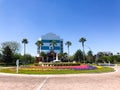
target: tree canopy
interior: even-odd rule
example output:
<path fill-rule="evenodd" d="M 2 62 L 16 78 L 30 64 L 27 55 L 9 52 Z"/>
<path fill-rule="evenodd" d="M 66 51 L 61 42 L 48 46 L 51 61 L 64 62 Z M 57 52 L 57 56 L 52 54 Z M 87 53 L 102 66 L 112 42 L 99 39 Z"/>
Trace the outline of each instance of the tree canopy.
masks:
<path fill-rule="evenodd" d="M 64 44 L 67 45 L 68 49 L 70 45 L 71 47 L 72 43 L 69 41 L 68 41 Z"/>
<path fill-rule="evenodd" d="M 55 45 L 57 45 L 56 41 L 54 40 L 52 40 L 50 41 L 51 51 L 54 51 Z"/>
<path fill-rule="evenodd" d="M 22 43 L 27 44 L 28 42 L 28 41 L 25 37 L 22 41 Z"/>
<path fill-rule="evenodd" d="M 84 62 L 82 61 L 83 59 L 83 54 L 81 50 L 80 49 L 76 51 L 74 55 L 74 60 L 78 62 Z"/>
<path fill-rule="evenodd" d="M 7 64 L 7 65 L 12 63 L 13 59 L 13 56 L 12 51 L 9 46 L 5 46 L 7 47 L 3 48 L 3 52 L 2 50 L 3 56 L 3 62 Z"/>
<path fill-rule="evenodd" d="M 5 41 L 7 42 L 3 42 L 1 45 L 1 50 L 2 50 L 6 47 L 8 46 L 12 51 L 12 53 L 18 53 L 20 51 L 21 47 L 19 43 L 15 41 Z"/>

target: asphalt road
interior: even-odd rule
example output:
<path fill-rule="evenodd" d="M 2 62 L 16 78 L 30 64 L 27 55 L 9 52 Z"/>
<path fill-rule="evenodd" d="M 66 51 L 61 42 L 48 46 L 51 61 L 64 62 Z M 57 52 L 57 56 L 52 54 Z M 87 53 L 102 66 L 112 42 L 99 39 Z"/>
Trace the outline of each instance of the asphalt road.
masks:
<path fill-rule="evenodd" d="M 97 74 L 79 74 L 63 75 L 16 75 L 6 74 L 0 73 L 0 90 L 108 90 L 106 89 L 113 90 L 120 90 L 120 67 L 116 67 L 116 72 L 109 73 Z"/>

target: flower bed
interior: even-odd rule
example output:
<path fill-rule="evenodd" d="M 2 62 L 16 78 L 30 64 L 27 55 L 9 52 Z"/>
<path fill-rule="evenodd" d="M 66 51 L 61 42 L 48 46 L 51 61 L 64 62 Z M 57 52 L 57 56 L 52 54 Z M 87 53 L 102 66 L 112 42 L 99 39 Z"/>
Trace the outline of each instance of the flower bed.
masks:
<path fill-rule="evenodd" d="M 96 67 L 94 66 L 85 65 L 81 65 L 79 66 L 58 66 L 53 68 L 58 69 L 67 69 L 80 70 L 89 70 L 96 69 Z"/>

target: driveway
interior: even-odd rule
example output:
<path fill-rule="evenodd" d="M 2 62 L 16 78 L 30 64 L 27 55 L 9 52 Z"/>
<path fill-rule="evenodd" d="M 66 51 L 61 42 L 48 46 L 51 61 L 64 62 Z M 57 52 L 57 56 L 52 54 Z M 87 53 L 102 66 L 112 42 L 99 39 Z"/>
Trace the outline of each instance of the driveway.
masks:
<path fill-rule="evenodd" d="M 120 68 L 119 66 L 115 66 L 116 72 L 107 73 L 97 74 L 77 74 L 61 75 L 18 75 L 8 74 L 0 73 L 0 90 L 62 90 L 60 89 L 65 90 L 108 90 L 106 89 L 113 90 L 120 90 Z"/>

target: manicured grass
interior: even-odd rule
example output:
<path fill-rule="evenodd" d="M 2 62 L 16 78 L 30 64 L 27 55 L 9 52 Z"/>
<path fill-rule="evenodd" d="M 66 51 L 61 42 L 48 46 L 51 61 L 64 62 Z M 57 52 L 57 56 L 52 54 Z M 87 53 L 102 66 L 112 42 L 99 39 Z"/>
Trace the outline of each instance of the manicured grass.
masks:
<path fill-rule="evenodd" d="M 120 64 L 116 64 L 119 66 L 120 66 Z"/>
<path fill-rule="evenodd" d="M 101 73 L 108 72 L 112 72 L 115 70 L 112 68 L 107 67 L 104 67 L 100 68 L 92 70 L 76 70 L 62 69 L 63 70 L 57 69 L 37 69 L 35 68 L 29 69 L 30 68 L 26 69 L 28 68 L 23 69 L 19 69 L 19 74 L 77 74 L 90 73 Z M 9 73 L 16 73 L 16 69 L 15 68 L 13 69 L 1 69 L 0 72 Z"/>

